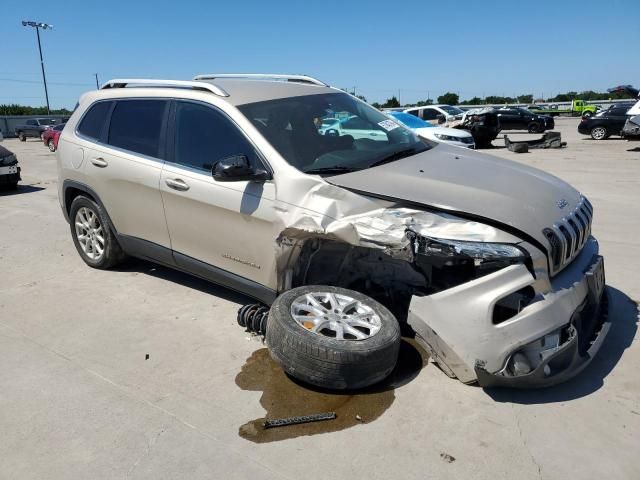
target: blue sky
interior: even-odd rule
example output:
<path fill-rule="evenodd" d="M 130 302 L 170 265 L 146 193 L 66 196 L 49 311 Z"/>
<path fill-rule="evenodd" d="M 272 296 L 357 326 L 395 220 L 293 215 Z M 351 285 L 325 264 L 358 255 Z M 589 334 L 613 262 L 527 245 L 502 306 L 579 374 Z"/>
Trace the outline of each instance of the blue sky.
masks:
<path fill-rule="evenodd" d="M 192 78 L 196 73 L 231 72 L 307 73 L 338 87 L 354 87 L 370 101 L 382 101 L 400 90 L 401 102 L 413 102 L 428 97 L 434 98 L 448 90 L 458 92 L 461 97 L 527 94 L 551 96 L 563 91 L 602 90 L 620 84 L 640 85 L 640 63 L 637 56 L 640 43 L 640 0 L 472 1 L 282 1 L 120 1 L 98 2 L 70 0 L 20 2 L 5 0 L 1 10 L 0 103 L 45 104 L 35 34 L 19 22 L 24 19 L 52 23 L 55 30 L 41 32 L 51 107 L 73 107 L 80 93 L 96 86 L 93 74 L 97 71 L 101 82 L 116 77 Z"/>

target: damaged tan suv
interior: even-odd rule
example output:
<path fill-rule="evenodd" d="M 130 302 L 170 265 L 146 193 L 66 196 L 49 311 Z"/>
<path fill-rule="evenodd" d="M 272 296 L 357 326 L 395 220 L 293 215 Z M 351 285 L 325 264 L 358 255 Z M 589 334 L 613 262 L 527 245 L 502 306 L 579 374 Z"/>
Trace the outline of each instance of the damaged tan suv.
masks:
<path fill-rule="evenodd" d="M 313 384 L 341 388 L 357 388 L 379 381 L 391 372 L 397 360 L 401 326 L 416 337 L 446 374 L 467 383 L 521 387 L 546 386 L 568 379 L 584 368 L 599 348 L 609 328 L 603 261 L 591 232 L 593 208 L 589 201 L 567 183 L 542 171 L 458 147 L 423 142 L 410 131 L 353 96 L 306 75 L 198 75 L 194 81 L 112 79 L 98 91 L 85 94 L 58 140 L 59 198 L 79 255 L 91 267 L 108 268 L 130 255 L 185 271 L 249 295 L 272 308 L 261 324 L 272 354 L 290 374 Z M 325 127 L 341 121 L 340 133 Z"/>

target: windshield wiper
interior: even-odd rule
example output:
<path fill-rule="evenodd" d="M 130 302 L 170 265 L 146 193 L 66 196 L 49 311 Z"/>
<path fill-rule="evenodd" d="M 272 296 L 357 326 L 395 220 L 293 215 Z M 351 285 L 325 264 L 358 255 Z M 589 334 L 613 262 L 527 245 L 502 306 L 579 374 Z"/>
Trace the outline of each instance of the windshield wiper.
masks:
<path fill-rule="evenodd" d="M 408 157 L 426 150 L 413 147 L 394 152 L 370 164 L 367 168 L 369 168 L 392 162 L 400 159 Z"/>
<path fill-rule="evenodd" d="M 358 170 L 357 168 L 335 165 L 336 166 L 322 167 L 309 169 L 302 172 L 310 174 L 316 174 L 347 173 L 352 172 Z"/>

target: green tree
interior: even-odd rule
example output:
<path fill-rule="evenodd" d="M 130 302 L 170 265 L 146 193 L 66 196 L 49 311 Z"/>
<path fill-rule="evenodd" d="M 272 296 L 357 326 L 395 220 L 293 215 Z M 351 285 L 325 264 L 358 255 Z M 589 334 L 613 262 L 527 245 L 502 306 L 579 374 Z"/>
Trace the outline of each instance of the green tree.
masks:
<path fill-rule="evenodd" d="M 387 99 L 385 103 L 381 106 L 384 108 L 396 108 L 401 106 L 399 101 L 398 100 L 395 96 L 390 97 L 392 98 Z"/>
<path fill-rule="evenodd" d="M 366 97 L 362 95 L 356 95 L 356 99 L 357 98 L 363 101 L 368 103 Z"/>
<path fill-rule="evenodd" d="M 459 102 L 459 97 L 456 93 L 448 92 L 443 95 L 439 96 L 437 99 L 438 103 L 443 104 L 453 105 L 457 105 Z"/>
<path fill-rule="evenodd" d="M 517 101 L 520 103 L 532 103 L 533 101 L 533 94 L 523 94 L 525 95 L 520 95 L 517 97 Z"/>
<path fill-rule="evenodd" d="M 480 98 L 476 96 L 474 96 L 474 97 L 468 100 L 463 100 L 461 103 L 461 104 L 466 105 L 481 105 L 484 103 L 483 99 Z"/>

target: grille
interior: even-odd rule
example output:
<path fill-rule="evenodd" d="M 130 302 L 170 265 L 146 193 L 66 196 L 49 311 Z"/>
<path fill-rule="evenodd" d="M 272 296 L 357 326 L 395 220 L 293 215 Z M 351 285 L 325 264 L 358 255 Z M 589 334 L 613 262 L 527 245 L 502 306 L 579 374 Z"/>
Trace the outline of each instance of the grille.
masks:
<path fill-rule="evenodd" d="M 593 207 L 586 198 L 582 197 L 576 208 L 565 217 L 558 221 L 551 227 L 543 229 L 543 233 L 548 240 L 550 245 L 550 253 L 551 275 L 556 274 L 572 261 L 582 249 L 590 234 L 593 214 Z"/>

